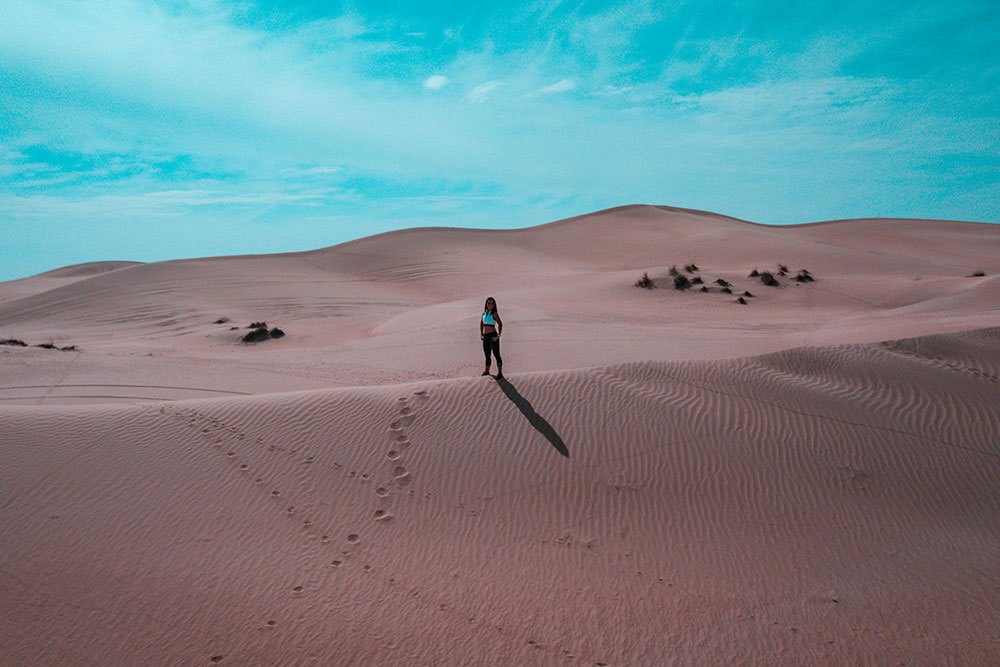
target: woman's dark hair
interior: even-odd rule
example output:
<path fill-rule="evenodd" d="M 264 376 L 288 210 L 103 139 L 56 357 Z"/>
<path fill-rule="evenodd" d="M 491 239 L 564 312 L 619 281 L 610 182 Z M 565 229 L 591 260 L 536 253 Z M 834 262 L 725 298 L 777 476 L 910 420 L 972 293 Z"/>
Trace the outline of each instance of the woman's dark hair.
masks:
<path fill-rule="evenodd" d="M 492 310 L 493 314 L 496 315 L 498 314 L 498 309 L 496 301 L 493 297 L 488 297 L 484 303 L 484 314 L 488 310 L 489 310 L 486 305 L 490 299 L 494 301 L 494 307 Z"/>

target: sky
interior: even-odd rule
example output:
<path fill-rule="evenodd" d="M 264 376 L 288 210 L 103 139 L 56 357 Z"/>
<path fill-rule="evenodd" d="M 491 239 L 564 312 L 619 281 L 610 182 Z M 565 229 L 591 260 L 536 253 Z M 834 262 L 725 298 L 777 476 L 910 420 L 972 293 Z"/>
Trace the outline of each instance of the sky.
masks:
<path fill-rule="evenodd" d="M 1000 221 L 1000 9 L 995 0 L 816 2 L 713 1 L 535 2 L 340 2 L 264 0 L 0 0 L 0 280 L 14 279 L 70 264 L 107 260 L 157 261 L 171 258 L 310 250 L 393 229 L 422 226 L 521 228 L 613 206 L 639 203 L 698 208 L 772 225 L 869 216 Z"/>

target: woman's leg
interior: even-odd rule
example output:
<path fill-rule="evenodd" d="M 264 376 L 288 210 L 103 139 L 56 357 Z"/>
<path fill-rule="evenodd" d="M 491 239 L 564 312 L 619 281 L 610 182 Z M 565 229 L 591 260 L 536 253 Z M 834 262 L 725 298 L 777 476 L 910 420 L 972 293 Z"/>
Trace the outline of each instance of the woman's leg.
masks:
<path fill-rule="evenodd" d="M 482 340 L 483 342 L 483 348 L 485 356 L 485 372 L 488 373 L 490 369 L 491 363 L 491 336 L 487 335 L 484 335 Z"/>
<path fill-rule="evenodd" d="M 503 364 L 502 359 L 500 353 L 500 343 L 499 336 L 493 336 L 492 339 L 492 351 L 497 363 L 498 369 L 498 373 L 502 375 L 502 368 Z"/>

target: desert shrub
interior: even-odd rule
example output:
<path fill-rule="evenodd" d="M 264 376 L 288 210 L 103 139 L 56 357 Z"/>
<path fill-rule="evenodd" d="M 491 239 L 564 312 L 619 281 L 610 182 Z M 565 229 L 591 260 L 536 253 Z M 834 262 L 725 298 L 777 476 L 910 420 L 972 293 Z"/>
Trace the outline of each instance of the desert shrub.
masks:
<path fill-rule="evenodd" d="M 252 329 L 267 329 L 267 323 L 262 321 L 260 322 L 254 322 L 250 324 L 247 328 Z"/>
<path fill-rule="evenodd" d="M 275 327 L 270 330 L 269 335 L 272 338 L 280 338 L 286 335 L 281 329 Z"/>
<path fill-rule="evenodd" d="M 687 277 L 682 275 L 675 275 L 673 282 L 674 289 L 679 290 L 685 290 L 691 287 L 691 283 Z"/>
<path fill-rule="evenodd" d="M 736 303 L 744 305 L 747 305 L 747 301 L 741 296 L 736 300 Z"/>
<path fill-rule="evenodd" d="M 35 345 L 35 347 L 47 349 L 58 349 L 55 344 L 51 342 L 46 342 L 48 343 L 44 343 Z"/>
<path fill-rule="evenodd" d="M 982 277 L 986 275 L 984 271 L 980 270 L 978 270 L 968 275 L 967 277 Z"/>
<path fill-rule="evenodd" d="M 652 289 L 654 286 L 653 281 L 649 278 L 648 273 L 644 272 L 640 278 L 640 279 L 635 282 L 634 286 L 646 289 Z"/>
<path fill-rule="evenodd" d="M 744 297 L 748 297 L 752 298 L 754 295 L 748 291 L 743 291 L 745 292 L 741 295 Z"/>
<path fill-rule="evenodd" d="M 720 290 L 722 293 L 731 294 L 732 294 L 732 291 L 730 287 L 724 287 Z"/>
<path fill-rule="evenodd" d="M 226 317 L 222 317 L 213 322 L 213 324 L 222 324 L 230 322 L 229 318 Z"/>
<path fill-rule="evenodd" d="M 5 345 L 26 347 L 28 345 L 21 340 L 17 339 L 8 338 L 4 339 L 0 339 L 0 345 Z"/>
<path fill-rule="evenodd" d="M 245 343 L 253 343 L 263 341 L 269 339 L 269 334 L 267 328 L 254 328 L 240 340 Z"/>
<path fill-rule="evenodd" d="M 74 345 L 65 346 L 61 348 L 60 349 L 60 350 L 65 351 L 77 351 L 77 347 L 74 343 Z"/>
<path fill-rule="evenodd" d="M 700 292 L 708 292 L 710 291 L 708 287 L 706 286 L 702 286 L 700 290 Z"/>
<path fill-rule="evenodd" d="M 689 273 L 694 273 L 699 271 L 699 268 L 693 263 L 684 266 L 685 270 Z"/>
<path fill-rule="evenodd" d="M 671 266 L 669 270 L 669 274 L 671 277 L 675 277 L 679 275 L 679 272 L 676 266 Z"/>
<path fill-rule="evenodd" d="M 692 285 L 703 284 L 703 280 L 700 276 L 696 276 L 691 279 L 691 283 Z"/>
<path fill-rule="evenodd" d="M 771 273 L 767 271 L 762 271 L 759 276 L 762 283 L 766 286 L 770 286 L 774 287 L 781 286 L 779 282 Z"/>
<path fill-rule="evenodd" d="M 797 282 L 803 283 L 804 282 L 814 282 L 815 280 L 811 275 L 807 269 L 801 269 L 792 279 Z"/>
<path fill-rule="evenodd" d="M 731 286 L 731 283 L 721 278 L 714 280 L 714 282 L 718 285 L 719 285 L 723 287 L 727 287 Z"/>
<path fill-rule="evenodd" d="M 779 264 L 777 265 L 778 269 L 778 275 L 783 276 L 787 275 L 788 271 L 787 265 Z"/>
<path fill-rule="evenodd" d="M 758 270 L 755 268 L 749 273 L 748 277 L 752 278 L 756 278 L 760 275 Z"/>

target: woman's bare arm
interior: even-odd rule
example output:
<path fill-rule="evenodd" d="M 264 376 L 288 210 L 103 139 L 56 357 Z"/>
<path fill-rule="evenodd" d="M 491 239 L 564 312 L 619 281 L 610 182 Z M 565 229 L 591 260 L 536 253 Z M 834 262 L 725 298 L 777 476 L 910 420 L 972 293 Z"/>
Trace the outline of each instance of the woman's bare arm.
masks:
<path fill-rule="evenodd" d="M 503 327 L 502 321 L 498 314 L 494 314 L 494 318 L 496 322 L 496 331 L 498 336 L 500 336 L 502 331 L 502 325 Z"/>

